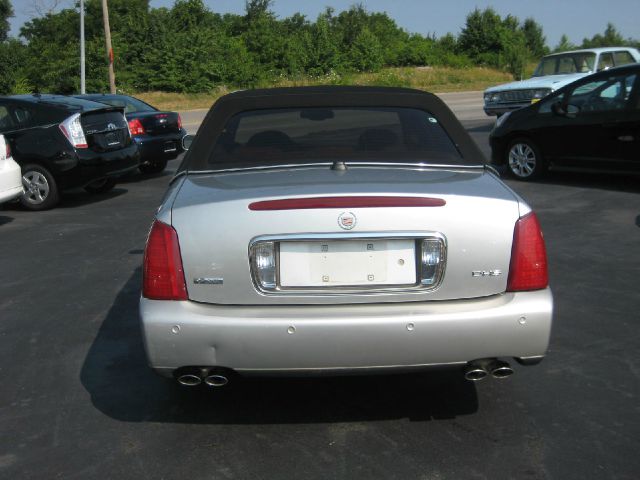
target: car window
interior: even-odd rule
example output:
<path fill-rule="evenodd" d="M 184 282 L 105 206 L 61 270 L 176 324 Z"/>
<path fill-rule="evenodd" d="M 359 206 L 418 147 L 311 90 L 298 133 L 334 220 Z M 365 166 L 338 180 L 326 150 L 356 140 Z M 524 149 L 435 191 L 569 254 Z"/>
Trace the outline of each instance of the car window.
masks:
<path fill-rule="evenodd" d="M 593 72 L 596 54 L 592 52 L 579 52 L 577 53 L 555 55 L 543 58 L 541 62 L 536 69 L 533 75 L 533 77 L 560 74 L 585 73 Z"/>
<path fill-rule="evenodd" d="M 636 78 L 635 74 L 623 75 L 613 76 L 590 82 L 576 87 L 571 93 L 568 99 L 567 103 L 578 107 L 581 113 L 612 111 L 624 109 L 631 94 L 632 88 Z"/>
<path fill-rule="evenodd" d="M 433 115 L 426 111 L 410 108 L 313 107 L 245 111 L 232 117 L 218 139 L 212 156 L 209 161 L 210 167 L 225 163 L 229 166 L 275 164 L 305 161 L 361 161 L 374 160 L 388 162 L 450 163 L 463 164 L 461 155 L 444 129 Z"/>
<path fill-rule="evenodd" d="M 17 128 L 26 128 L 30 127 L 34 125 L 33 116 L 33 110 L 20 106 L 13 109 L 14 118 L 17 123 Z"/>
<path fill-rule="evenodd" d="M 100 101 L 102 103 L 113 106 L 123 108 L 125 108 L 125 112 L 126 110 L 126 105 L 124 101 L 119 99 L 96 99 L 96 101 Z"/>
<path fill-rule="evenodd" d="M 610 68 L 614 66 L 613 55 L 610 53 L 603 53 L 602 55 L 601 53 L 598 69 L 598 71 L 605 70 Z"/>
<path fill-rule="evenodd" d="M 48 96 L 43 98 L 39 103 L 43 105 L 50 105 L 56 107 L 62 107 L 68 110 L 77 111 L 88 111 L 101 108 L 101 104 L 96 101 L 93 101 L 89 99 L 81 98 L 77 98 L 69 96 Z"/>
<path fill-rule="evenodd" d="M 572 93 L 570 98 L 569 103 L 574 104 L 574 100 L 575 101 L 585 97 L 584 96 L 594 91 L 599 87 L 605 84 L 607 82 L 604 80 L 590 82 L 576 88 Z"/>
<path fill-rule="evenodd" d="M 4 132 L 12 130 L 14 127 L 14 123 L 6 106 L 0 105 L 0 132 Z"/>
<path fill-rule="evenodd" d="M 556 65 L 556 58 L 546 58 L 541 61 L 534 74 L 534 76 L 541 76 L 552 75 L 555 73 Z"/>
<path fill-rule="evenodd" d="M 559 59 L 557 69 L 557 74 L 568 74 L 577 72 L 577 66 L 572 57 L 564 57 Z"/>
<path fill-rule="evenodd" d="M 105 98 L 96 99 L 96 100 L 109 105 L 117 107 L 124 108 L 125 113 L 139 112 L 156 111 L 153 107 L 137 99 L 129 97 L 124 97 L 116 98 L 109 97 Z"/>
<path fill-rule="evenodd" d="M 142 101 L 135 98 L 130 97 L 126 99 L 126 112 L 145 112 L 156 111 L 156 109 Z"/>
<path fill-rule="evenodd" d="M 613 53 L 613 55 L 616 67 L 617 66 L 621 66 L 623 65 L 635 63 L 635 61 L 632 55 L 627 51 L 618 51 Z"/>

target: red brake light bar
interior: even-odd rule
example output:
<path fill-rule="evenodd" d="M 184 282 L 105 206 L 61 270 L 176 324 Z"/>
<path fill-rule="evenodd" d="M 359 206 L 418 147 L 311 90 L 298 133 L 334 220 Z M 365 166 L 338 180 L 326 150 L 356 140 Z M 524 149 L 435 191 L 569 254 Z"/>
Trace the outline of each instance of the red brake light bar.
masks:
<path fill-rule="evenodd" d="M 440 198 L 420 197 L 365 196 L 337 196 L 335 197 L 315 197 L 272 200 L 254 202 L 249 205 L 249 209 L 255 211 L 291 210 L 304 209 L 349 208 L 403 207 L 438 207 L 446 205 L 446 201 Z"/>

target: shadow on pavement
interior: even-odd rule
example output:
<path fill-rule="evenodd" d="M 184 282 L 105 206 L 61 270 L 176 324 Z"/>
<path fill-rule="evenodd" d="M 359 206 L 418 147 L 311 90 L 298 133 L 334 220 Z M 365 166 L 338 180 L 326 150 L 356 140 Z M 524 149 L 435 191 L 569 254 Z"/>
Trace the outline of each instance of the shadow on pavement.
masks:
<path fill-rule="evenodd" d="M 556 170 L 552 170 L 539 182 L 547 184 L 570 186 L 585 188 L 605 190 L 612 190 L 632 193 L 636 192 L 640 193 L 640 174 L 632 175 L 597 172 L 577 172 Z"/>
<path fill-rule="evenodd" d="M 240 378 L 219 390 L 203 386 L 191 388 L 180 387 L 173 381 L 158 376 L 147 367 L 137 310 L 141 281 L 141 273 L 139 268 L 119 293 L 102 324 L 82 366 L 81 381 L 98 410 L 114 419 L 130 422 L 150 421 L 155 422 L 221 424 L 318 423 L 406 418 L 415 421 L 450 418 L 476 412 L 478 403 L 475 386 L 463 379 L 459 370 L 385 376 L 314 378 L 297 379 L 289 378 Z"/>
<path fill-rule="evenodd" d="M 59 204 L 54 208 L 77 208 L 92 204 L 109 200 L 120 196 L 126 194 L 129 190 L 116 186 L 113 190 L 103 193 L 96 193 L 94 194 L 86 192 L 83 190 L 76 190 L 68 191 L 63 193 Z"/>
<path fill-rule="evenodd" d="M 0 226 L 7 224 L 13 221 L 15 219 L 12 217 L 0 215 Z"/>
<path fill-rule="evenodd" d="M 129 184 L 142 182 L 151 179 L 166 177 L 169 179 L 173 177 L 176 170 L 167 168 L 163 171 L 158 173 L 143 173 L 139 172 L 128 175 L 122 178 L 118 182 L 118 184 Z"/>
<path fill-rule="evenodd" d="M 582 172 L 557 170 L 552 169 L 546 174 L 544 178 L 530 182 L 524 182 L 516 180 L 507 171 L 507 166 L 502 166 L 501 176 L 503 180 L 507 180 L 514 189 L 519 190 L 519 186 L 529 186 L 533 187 L 537 184 L 573 187 L 588 189 L 603 190 L 632 193 L 640 193 L 640 175 L 624 175 L 622 174 Z"/>

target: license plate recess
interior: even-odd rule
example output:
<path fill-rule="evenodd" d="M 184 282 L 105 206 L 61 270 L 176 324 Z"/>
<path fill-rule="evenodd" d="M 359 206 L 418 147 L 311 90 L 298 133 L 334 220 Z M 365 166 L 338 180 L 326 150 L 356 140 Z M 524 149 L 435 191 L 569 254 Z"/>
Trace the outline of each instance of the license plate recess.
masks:
<path fill-rule="evenodd" d="M 416 239 L 359 239 L 355 240 L 286 241 L 279 243 L 279 283 L 281 288 L 323 288 L 393 286 L 410 286 L 416 284 Z"/>

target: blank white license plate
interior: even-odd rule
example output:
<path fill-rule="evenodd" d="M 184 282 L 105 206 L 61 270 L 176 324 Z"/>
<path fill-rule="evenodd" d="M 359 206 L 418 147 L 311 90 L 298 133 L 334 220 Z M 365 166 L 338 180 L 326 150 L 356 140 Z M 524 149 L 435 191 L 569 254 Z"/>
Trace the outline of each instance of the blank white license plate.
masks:
<path fill-rule="evenodd" d="M 411 239 L 405 240 L 367 240 L 292 242 L 281 242 L 279 262 L 280 268 L 280 286 L 285 287 L 329 287 L 385 285 L 414 285 L 416 280 L 415 241 Z"/>

